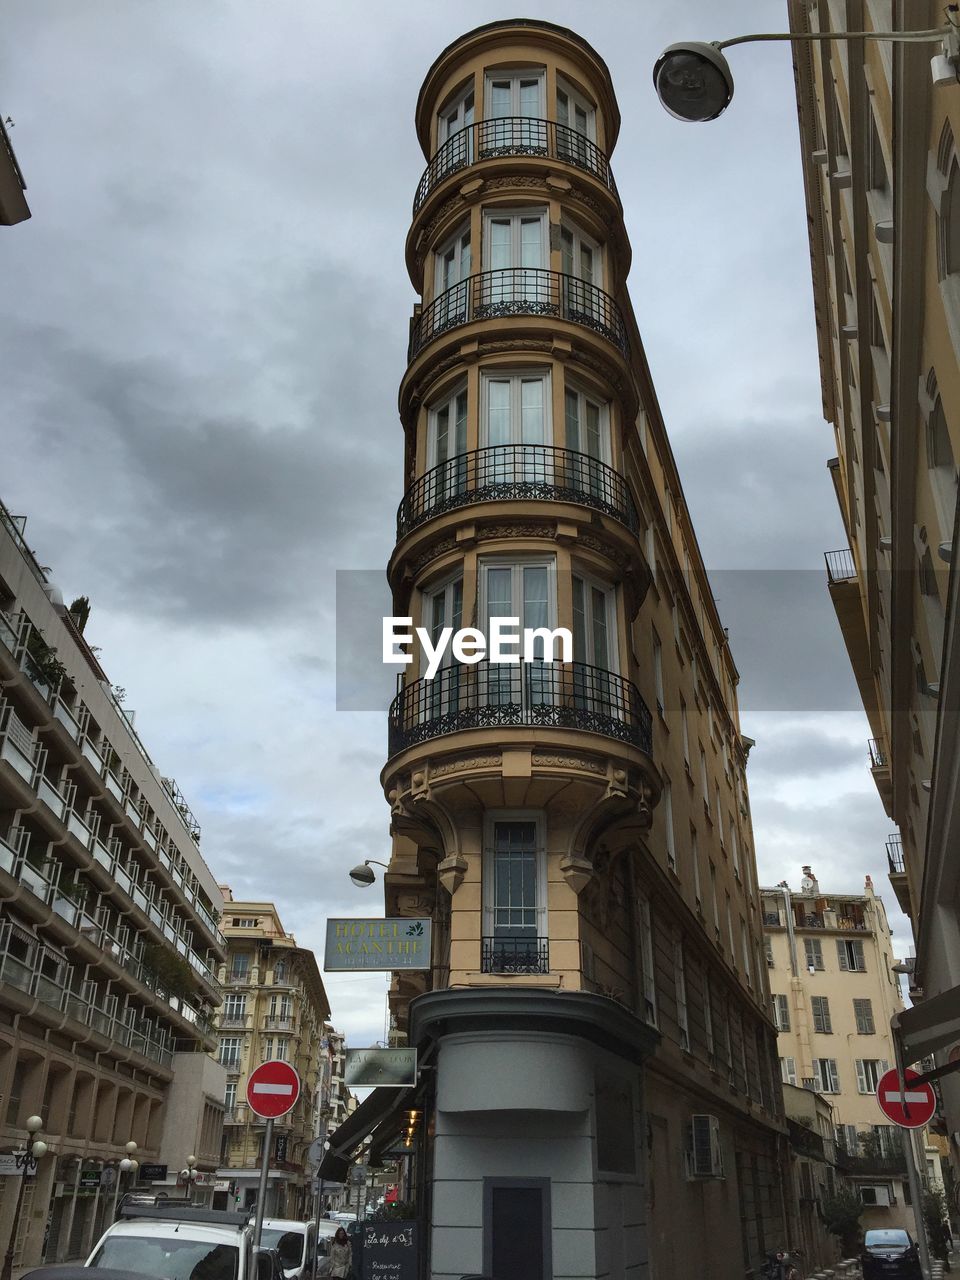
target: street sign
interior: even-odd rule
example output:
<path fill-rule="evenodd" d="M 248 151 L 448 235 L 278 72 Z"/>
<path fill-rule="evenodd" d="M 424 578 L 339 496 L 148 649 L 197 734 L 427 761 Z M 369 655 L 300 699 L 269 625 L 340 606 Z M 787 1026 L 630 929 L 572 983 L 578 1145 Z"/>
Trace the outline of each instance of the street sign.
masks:
<path fill-rule="evenodd" d="M 246 1090 L 248 1106 L 257 1116 L 267 1119 L 275 1119 L 288 1113 L 296 1103 L 300 1092 L 300 1078 L 296 1071 L 289 1063 L 278 1060 L 268 1060 L 253 1071 L 248 1079 Z"/>
<path fill-rule="evenodd" d="M 895 1124 L 905 1128 L 922 1128 L 931 1120 L 936 1108 L 936 1099 L 933 1088 L 928 1084 L 911 1084 L 920 1078 L 919 1073 L 906 1068 L 903 1077 L 904 1082 L 902 1094 L 899 1073 L 894 1067 L 883 1074 L 878 1082 L 876 1093 L 879 1105 L 885 1116 Z"/>
<path fill-rule="evenodd" d="M 142 1181 L 159 1182 L 166 1182 L 169 1167 L 165 1164 L 158 1164 L 144 1163 L 139 1166 L 138 1180 Z"/>
<path fill-rule="evenodd" d="M 328 918 L 324 964 L 324 971 L 370 971 L 423 970 L 431 968 L 431 919 L 393 918 Z"/>
<path fill-rule="evenodd" d="M 347 1049 L 344 1077 L 345 1085 L 353 1087 L 405 1087 L 415 1085 L 417 1081 L 417 1050 L 413 1048 L 377 1048 L 368 1049 Z"/>

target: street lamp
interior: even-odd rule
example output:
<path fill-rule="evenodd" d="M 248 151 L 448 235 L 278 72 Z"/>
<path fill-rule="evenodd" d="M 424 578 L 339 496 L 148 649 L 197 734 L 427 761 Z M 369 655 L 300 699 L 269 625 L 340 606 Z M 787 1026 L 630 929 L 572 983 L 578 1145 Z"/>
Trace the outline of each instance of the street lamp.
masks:
<path fill-rule="evenodd" d="M 196 1156 L 191 1154 L 186 1161 L 186 1166 L 180 1170 L 180 1179 L 187 1186 L 188 1199 L 192 1201 L 193 1191 L 199 1172 L 196 1168 L 198 1161 Z"/>
<path fill-rule="evenodd" d="M 20 1171 L 20 1181 L 8 1243 L 0 1275 L 0 1280 L 12 1280 L 13 1260 L 23 1199 L 25 1182 L 29 1172 L 36 1172 L 30 1169 L 31 1162 L 34 1164 L 48 1152 L 47 1144 L 36 1136 L 42 1128 L 43 1122 L 41 1116 L 33 1115 L 26 1120 L 27 1140 L 22 1147 L 13 1152 L 16 1169 Z M 30 1143 L 29 1149 L 26 1142 Z"/>
<path fill-rule="evenodd" d="M 114 1187 L 113 1210 L 113 1215 L 116 1219 L 117 1204 L 123 1173 L 138 1171 L 139 1163 L 133 1157 L 138 1149 L 136 1141 L 130 1140 L 125 1145 L 126 1156 L 120 1160 L 118 1167 L 118 1173 Z"/>
<path fill-rule="evenodd" d="M 734 45 L 751 42 L 857 39 L 907 42 L 942 41 L 942 53 L 932 60 L 934 80 L 943 79 L 943 62 L 956 71 L 960 51 L 960 39 L 957 26 L 951 21 L 939 28 L 916 31 L 877 32 L 851 31 L 797 32 L 753 34 L 715 42 L 680 42 L 669 45 L 656 61 L 653 72 L 654 85 L 661 104 L 676 119 L 692 122 L 704 122 L 715 119 L 730 105 L 734 91 L 733 74 L 722 50 Z"/>
<path fill-rule="evenodd" d="M 352 882 L 359 887 L 368 887 L 375 882 L 375 873 L 370 869 L 373 864 L 389 869 L 388 865 L 373 859 L 369 859 L 349 870 L 349 876 Z"/>

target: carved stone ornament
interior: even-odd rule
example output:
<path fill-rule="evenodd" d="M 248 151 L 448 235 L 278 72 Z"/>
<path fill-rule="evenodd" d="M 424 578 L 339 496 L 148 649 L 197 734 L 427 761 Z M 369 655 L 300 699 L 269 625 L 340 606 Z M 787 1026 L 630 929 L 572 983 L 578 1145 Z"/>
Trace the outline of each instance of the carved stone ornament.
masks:
<path fill-rule="evenodd" d="M 502 759 L 500 755 L 490 755 L 477 757 L 465 758 L 444 763 L 431 768 L 431 778 L 434 779 L 461 772 L 500 767 Z"/>
<path fill-rule="evenodd" d="M 563 877 L 578 896 L 594 877 L 594 868 L 588 860 L 568 852 L 561 858 L 559 866 Z"/>
<path fill-rule="evenodd" d="M 438 864 L 437 871 L 438 880 L 448 894 L 452 896 L 463 881 L 467 868 L 466 859 L 461 855 L 453 855 L 444 859 Z"/>
<path fill-rule="evenodd" d="M 578 771 L 599 774 L 604 773 L 604 767 L 598 762 L 579 757 L 551 755 L 533 754 L 532 759 L 532 767 L 574 769 Z"/>

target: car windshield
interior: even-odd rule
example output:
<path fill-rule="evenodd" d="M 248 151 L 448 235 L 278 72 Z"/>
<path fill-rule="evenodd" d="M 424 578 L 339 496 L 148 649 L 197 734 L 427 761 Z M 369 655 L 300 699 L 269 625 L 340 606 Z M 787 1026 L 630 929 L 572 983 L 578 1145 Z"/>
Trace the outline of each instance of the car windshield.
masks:
<path fill-rule="evenodd" d="M 898 1229 L 885 1229 L 883 1230 L 868 1230 L 865 1235 L 865 1247 L 909 1247 L 910 1239 L 906 1231 Z"/>
<path fill-rule="evenodd" d="M 276 1249 L 279 1254 L 282 1265 L 288 1269 L 298 1267 L 302 1264 L 305 1238 L 302 1232 L 262 1227 L 261 1246 L 268 1249 Z"/>
<path fill-rule="evenodd" d="M 161 1237 L 117 1234 L 107 1238 L 91 1261 L 92 1266 L 162 1277 L 166 1280 L 236 1280 L 238 1273 L 239 1253 L 238 1246 L 186 1238 L 179 1234 Z"/>

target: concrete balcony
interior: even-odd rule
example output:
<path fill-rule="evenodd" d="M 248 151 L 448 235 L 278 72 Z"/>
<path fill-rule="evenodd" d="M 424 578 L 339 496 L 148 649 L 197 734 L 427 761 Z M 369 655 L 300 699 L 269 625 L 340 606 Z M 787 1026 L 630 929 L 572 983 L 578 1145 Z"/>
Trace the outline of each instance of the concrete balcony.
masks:
<path fill-rule="evenodd" d="M 905 866 L 901 833 L 895 832 L 888 837 L 886 844 L 890 883 L 894 891 L 901 910 L 912 919 L 913 910 L 908 879 Z"/>

